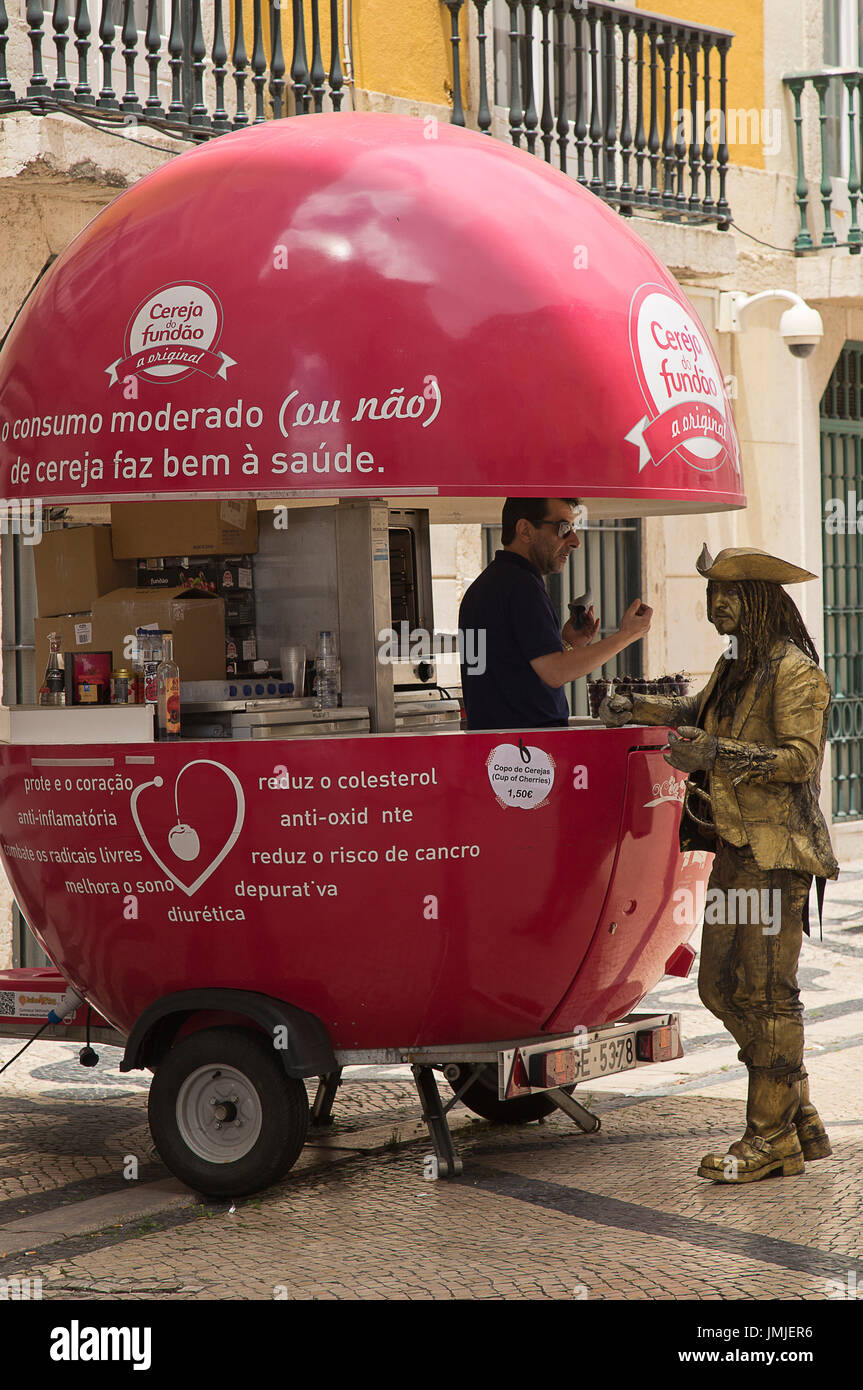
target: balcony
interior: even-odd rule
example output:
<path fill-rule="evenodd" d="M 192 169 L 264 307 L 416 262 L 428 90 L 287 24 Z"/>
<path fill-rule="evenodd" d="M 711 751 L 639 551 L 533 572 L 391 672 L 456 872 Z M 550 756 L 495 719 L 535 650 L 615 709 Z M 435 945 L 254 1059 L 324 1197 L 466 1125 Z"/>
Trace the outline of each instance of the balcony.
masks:
<path fill-rule="evenodd" d="M 795 135 L 796 179 L 796 200 L 800 225 L 793 244 L 797 255 L 826 248 L 846 247 L 851 255 L 859 255 L 863 239 L 859 218 L 863 156 L 861 137 L 863 128 L 863 68 L 827 68 L 786 74 L 782 79 L 793 100 Z M 833 218 L 848 222 L 847 234 L 837 236 Z M 808 175 L 811 168 L 819 192 L 813 198 Z M 809 229 L 809 216 L 821 224 Z M 813 206 L 818 199 L 820 210 Z"/>
<path fill-rule="evenodd" d="M 651 214 L 663 220 L 729 226 L 731 214 L 725 191 L 729 157 L 726 139 L 726 60 L 733 36 L 729 31 L 689 23 L 628 6 L 596 0 L 495 0 L 490 15 L 509 14 L 506 35 L 495 22 L 495 34 L 488 33 L 489 0 L 443 0 L 452 15 L 454 123 L 466 123 L 461 97 L 459 16 L 466 4 L 475 14 L 478 93 L 475 124 L 484 132 L 500 136 L 555 165 L 626 215 Z M 505 37 L 508 57 L 498 44 Z M 490 36 L 495 52 L 489 57 Z"/>
<path fill-rule="evenodd" d="M 73 16 L 68 0 L 57 0 L 50 13 L 39 0 L 25 0 L 23 21 L 9 19 L 6 0 L 0 0 L 0 112 L 28 110 L 39 114 L 58 109 L 106 124 L 147 124 L 197 141 L 289 114 L 340 110 L 344 89 L 337 0 L 285 0 L 264 6 L 260 0 L 244 6 L 240 0 L 103 0 L 75 0 Z M 311 11 L 310 33 L 306 28 L 306 12 Z"/>
<path fill-rule="evenodd" d="M 444 45 L 448 11 L 452 57 L 450 120 L 510 141 L 562 169 L 625 215 L 637 213 L 663 220 L 729 227 L 730 210 L 726 195 L 728 148 L 724 138 L 727 56 L 732 34 L 622 5 L 589 0 L 438 0 Z M 63 111 L 103 126 L 144 124 L 196 142 L 268 119 L 341 109 L 351 80 L 338 0 L 232 0 L 57 0 L 51 11 L 39 0 L 0 0 L 0 111 Z"/>

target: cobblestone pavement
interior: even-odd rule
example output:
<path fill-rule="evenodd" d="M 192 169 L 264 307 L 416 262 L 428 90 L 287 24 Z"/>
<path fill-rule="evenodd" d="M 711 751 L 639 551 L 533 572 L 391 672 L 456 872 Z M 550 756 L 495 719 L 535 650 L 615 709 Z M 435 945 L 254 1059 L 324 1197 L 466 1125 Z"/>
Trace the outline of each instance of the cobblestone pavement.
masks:
<path fill-rule="evenodd" d="M 807 1165 L 804 1175 L 731 1189 L 703 1182 L 694 1173 L 700 1156 L 740 1136 L 744 1122 L 745 1075 L 732 1042 L 698 1001 L 695 979 L 666 981 L 641 1007 L 680 1012 L 687 1056 L 680 1060 L 604 1079 L 601 1090 L 576 1094 L 603 1118 L 599 1134 L 583 1135 L 559 1112 L 543 1123 L 511 1128 L 476 1120 L 460 1104 L 450 1113 L 464 1173 L 454 1182 L 424 1180 L 424 1159 L 430 1148 L 409 1074 L 402 1068 L 387 1082 L 354 1070 L 339 1092 L 332 1131 L 313 1132 L 298 1164 L 281 1184 L 253 1199 L 203 1203 L 168 1175 L 152 1146 L 146 1122 L 147 1076 L 118 1073 L 119 1052 L 106 1047 L 92 1072 L 79 1067 L 76 1044 L 37 1042 L 0 1080 L 0 1277 L 41 1278 L 43 1299 L 85 1301 L 348 1299 L 824 1300 L 863 1293 L 863 862 L 845 865 L 839 885 L 828 886 L 824 939 L 804 943 L 800 979 L 807 1010 L 807 1053 L 812 1092 L 830 1132 L 835 1157 Z M 0 1065 L 19 1045 L 0 1039 Z M 131 1157 L 137 1161 L 137 1181 L 124 1178 Z"/>

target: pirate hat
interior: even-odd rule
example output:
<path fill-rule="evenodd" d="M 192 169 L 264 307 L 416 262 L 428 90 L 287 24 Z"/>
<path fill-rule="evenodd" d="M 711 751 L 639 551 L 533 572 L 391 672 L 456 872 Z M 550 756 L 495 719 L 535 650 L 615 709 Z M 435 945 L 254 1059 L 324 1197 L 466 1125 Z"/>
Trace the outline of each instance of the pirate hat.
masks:
<path fill-rule="evenodd" d="M 728 548 L 721 550 L 715 559 L 711 556 L 705 542 L 695 568 L 704 578 L 723 581 L 761 580 L 782 584 L 796 583 L 817 578 L 814 574 L 756 548 Z"/>

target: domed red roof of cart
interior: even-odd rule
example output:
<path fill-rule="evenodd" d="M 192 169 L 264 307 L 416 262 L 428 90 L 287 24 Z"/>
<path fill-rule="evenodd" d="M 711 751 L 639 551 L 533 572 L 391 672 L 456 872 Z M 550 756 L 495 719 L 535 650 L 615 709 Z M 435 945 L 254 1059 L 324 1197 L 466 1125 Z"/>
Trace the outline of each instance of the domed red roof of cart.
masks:
<path fill-rule="evenodd" d="M 701 512 L 745 506 L 736 433 L 720 367 L 705 331 L 678 285 L 627 222 L 572 179 L 503 142 L 430 120 L 366 113 L 297 117 L 222 136 L 173 160 L 119 196 L 78 235 L 31 294 L 0 355 L 0 486 L 4 497 L 71 503 L 155 497 L 361 495 L 494 498 L 513 494 L 579 496 L 623 514 Z"/>

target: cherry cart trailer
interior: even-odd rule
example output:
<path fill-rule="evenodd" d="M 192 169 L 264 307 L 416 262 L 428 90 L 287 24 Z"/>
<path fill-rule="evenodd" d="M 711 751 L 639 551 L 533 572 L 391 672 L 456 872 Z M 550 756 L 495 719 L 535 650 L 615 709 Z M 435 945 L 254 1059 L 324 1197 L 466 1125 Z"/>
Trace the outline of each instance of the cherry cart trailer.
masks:
<path fill-rule="evenodd" d="M 574 181 L 524 153 L 457 127 L 423 138 L 423 122 L 392 115 L 305 116 L 233 133 L 178 157 L 122 194 L 78 235 L 29 297 L 0 354 L 0 480 L 5 498 L 45 524 L 110 524 L 115 557 L 130 532 L 152 556 L 161 536 L 212 520 L 217 533 L 244 536 L 258 582 L 258 644 L 336 634 L 341 661 L 341 704 L 322 709 L 274 670 L 189 681 L 181 655 L 182 739 L 156 740 L 151 705 L 9 705 L 0 711 L 0 855 L 21 910 L 58 975 L 4 972 L 0 997 L 73 992 L 82 1002 L 51 1037 L 105 1029 L 124 1042 L 123 1069 L 151 1069 L 150 1119 L 158 1149 L 171 1170 L 203 1192 L 240 1194 L 281 1178 L 300 1152 L 309 1120 L 304 1079 L 321 1078 L 312 1120 L 327 1120 L 343 1066 L 369 1060 L 412 1065 L 442 1174 L 457 1170 L 435 1076 L 481 1115 L 530 1119 L 557 1105 L 586 1129 L 599 1123 L 568 1093 L 582 1081 L 681 1054 L 676 1017 L 636 1013 L 664 973 L 687 973 L 693 920 L 679 909 L 681 889 L 696 897 L 710 870 L 709 855 L 679 852 L 678 829 L 686 780 L 663 761 L 664 731 L 573 718 L 567 728 L 464 732 L 434 659 L 387 647 L 398 607 L 415 631 L 432 626 L 422 540 L 434 522 L 497 522 L 506 495 L 576 497 L 595 518 L 713 512 L 745 505 L 734 421 L 710 339 L 673 278 L 619 216 Z M 117 657 L 135 631 L 108 627 L 98 597 L 92 611 L 36 620 L 61 625 L 67 651 L 88 650 L 100 632 Z M 4 1015 L 3 1034 L 41 1026 L 39 1012 Z M 127 611 L 147 609 L 137 589 Z"/>

